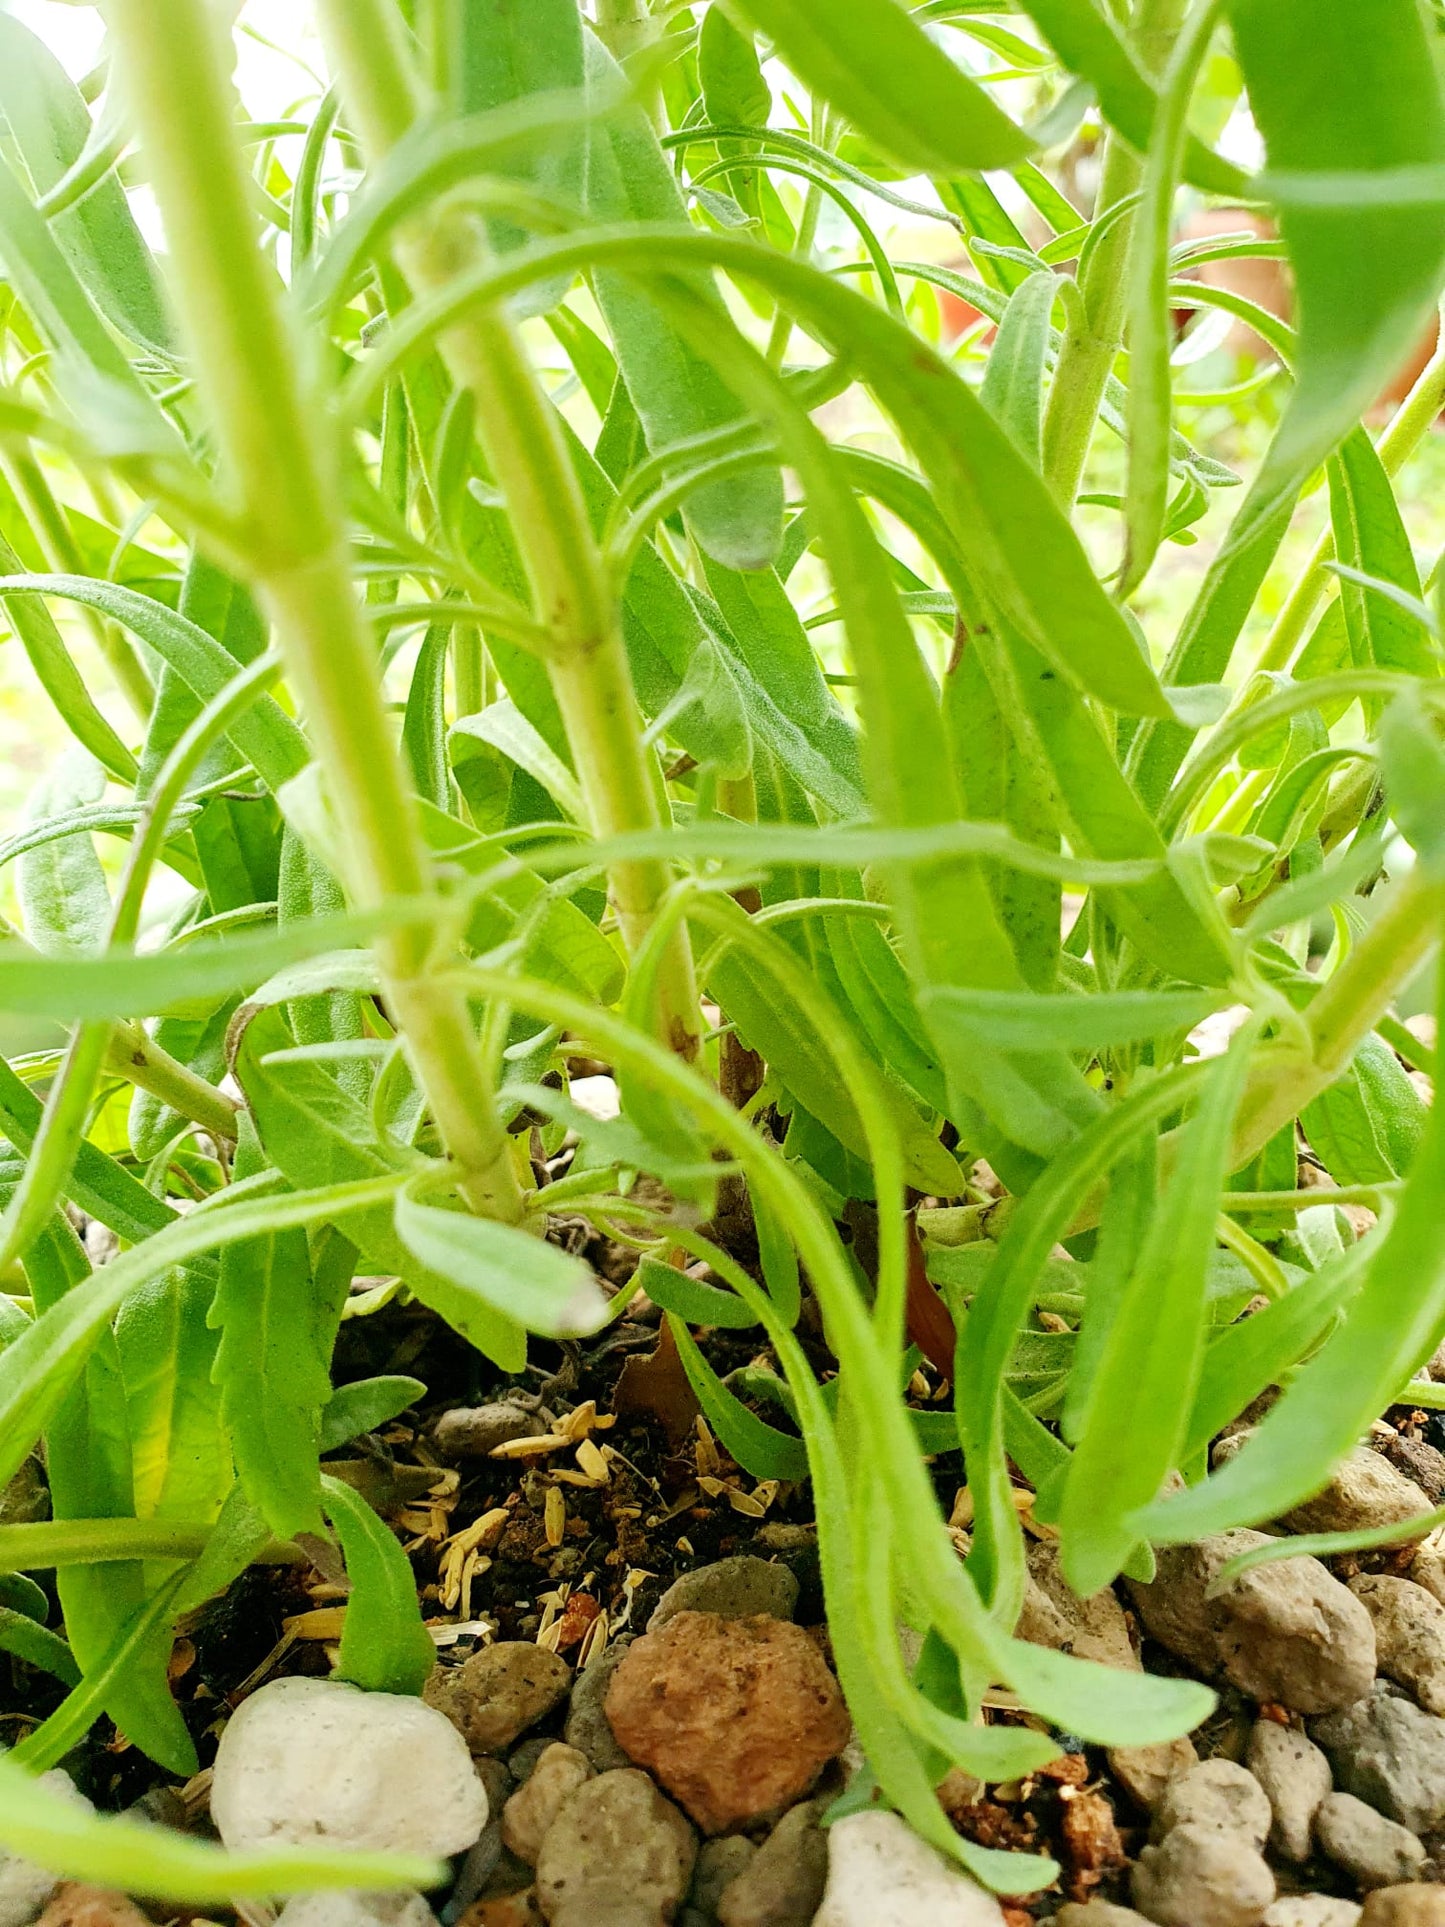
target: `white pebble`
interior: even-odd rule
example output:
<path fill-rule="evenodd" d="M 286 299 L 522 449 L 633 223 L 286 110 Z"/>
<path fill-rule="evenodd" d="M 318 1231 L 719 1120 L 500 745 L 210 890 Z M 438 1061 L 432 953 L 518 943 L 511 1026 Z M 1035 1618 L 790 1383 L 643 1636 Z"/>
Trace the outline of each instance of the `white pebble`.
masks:
<path fill-rule="evenodd" d="M 824 1899 L 812 1927 L 920 1927 L 1003 1927 L 1003 1916 L 997 1900 L 920 1838 L 898 1815 L 878 1809 L 850 1815 L 828 1829 L 829 1863 Z"/>
<path fill-rule="evenodd" d="M 216 1758 L 211 1800 L 212 1816 L 225 1844 L 232 1849 L 319 1842 L 362 1850 L 394 1850 L 445 1856 L 469 1849 L 486 1825 L 489 1802 L 464 1741 L 445 1716 L 415 1697 L 366 1692 L 344 1682 L 288 1677 L 265 1685 L 241 1705 L 226 1728 Z"/>
<path fill-rule="evenodd" d="M 28 1927 L 43 1910 L 60 1882 L 61 1877 L 17 1855 L 8 1855 L 0 1848 L 0 1927 Z M 55 1768 L 40 1776 L 39 1784 L 86 1812 L 93 1811 L 91 1802 L 82 1795 L 63 1769 Z"/>

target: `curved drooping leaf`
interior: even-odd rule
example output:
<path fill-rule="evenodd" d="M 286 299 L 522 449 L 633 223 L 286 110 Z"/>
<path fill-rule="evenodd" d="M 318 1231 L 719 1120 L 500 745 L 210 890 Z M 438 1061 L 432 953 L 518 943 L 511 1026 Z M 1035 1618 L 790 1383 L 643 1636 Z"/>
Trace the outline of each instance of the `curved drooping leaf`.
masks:
<path fill-rule="evenodd" d="M 884 152 L 922 172 L 944 174 L 1005 168 L 1026 158 L 1033 146 L 1029 138 L 895 0 L 841 0 L 822 15 L 805 0 L 739 0 L 739 5 L 806 85 L 829 101 Z"/>
<path fill-rule="evenodd" d="M 153 260 L 137 226 L 119 179 L 112 173 L 51 220 L 51 230 L 74 269 L 107 319 L 132 341 L 164 356 L 171 354 L 171 330 Z M 0 15 L 0 109 L 38 198 L 50 193 L 79 159 L 92 138 L 92 122 L 83 95 L 42 41 L 15 17 Z"/>
<path fill-rule="evenodd" d="M 1299 306 L 1297 385 L 1284 423 L 1251 492 L 1252 521 L 1267 515 L 1375 399 L 1427 327 L 1445 276 L 1445 103 L 1424 14 L 1414 0 L 1363 0 L 1351 9 L 1318 8 L 1306 0 L 1229 0 L 1235 46 L 1268 159 L 1268 181 L 1293 267 Z M 1391 199 L 1390 178 L 1423 168 L 1440 170 L 1437 190 L 1423 197 Z M 1372 264 L 1369 276 L 1358 272 L 1363 250 Z"/>
<path fill-rule="evenodd" d="M 1438 1106 L 1431 1109 L 1409 1182 L 1389 1228 L 1367 1246 L 1364 1278 L 1340 1323 L 1308 1366 L 1292 1380 L 1243 1449 L 1222 1470 L 1186 1492 L 1147 1505 L 1130 1520 L 1134 1531 L 1162 1543 L 1181 1543 L 1210 1532 L 1276 1518 L 1319 1489 L 1331 1466 L 1345 1455 L 1433 1349 L 1445 1327 L 1445 1223 L 1438 1207 L 1439 1186 L 1445 1181 L 1445 1117 Z"/>
<path fill-rule="evenodd" d="M 441 1865 L 422 1856 L 315 1847 L 228 1852 L 211 1843 L 145 1822 L 99 1815 L 43 1785 L 15 1763 L 0 1756 L 0 1841 L 12 1852 L 70 1879 L 85 1879 L 107 1888 L 183 1897 L 196 1904 L 226 1905 L 232 1897 L 266 1898 L 283 1893 L 350 1887 L 360 1878 L 371 1887 L 430 1887 L 443 1877 Z"/>
<path fill-rule="evenodd" d="M 1063 63 L 1091 84 L 1106 117 L 1140 153 L 1148 151 L 1157 104 L 1156 89 L 1106 9 L 1091 0 L 1029 0 L 1028 11 Z M 1195 185 L 1215 193 L 1236 196 L 1248 188 L 1241 171 L 1191 136 L 1185 150 L 1184 177 Z"/>

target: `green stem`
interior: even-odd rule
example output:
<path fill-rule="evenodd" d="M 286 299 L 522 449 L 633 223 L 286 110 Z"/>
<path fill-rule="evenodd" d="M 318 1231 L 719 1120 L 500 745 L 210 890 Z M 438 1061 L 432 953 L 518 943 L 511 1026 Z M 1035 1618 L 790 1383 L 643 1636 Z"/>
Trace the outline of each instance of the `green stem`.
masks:
<path fill-rule="evenodd" d="M 1333 578 L 1325 565 L 1334 555 L 1333 532 L 1327 528 L 1319 537 L 1255 663 L 1258 671 L 1277 671 L 1287 669 L 1304 639 L 1310 621 Z M 1387 474 L 1393 478 L 1412 455 L 1445 406 L 1445 328 L 1441 329 L 1438 345 L 1402 404 L 1378 438 L 1375 447 Z"/>
<path fill-rule="evenodd" d="M 234 132 L 235 102 L 220 26 L 195 0 L 112 0 L 107 9 L 166 230 L 171 277 L 230 479 L 240 500 L 254 584 L 273 623 L 338 815 L 347 828 L 347 885 L 363 908 L 431 891 L 432 875 L 415 804 L 404 780 L 382 695 L 375 648 L 353 591 L 339 491 L 318 410 L 304 392 L 282 310 L 278 282 L 259 246 L 244 159 Z M 404 1036 L 428 1101 L 472 1208 L 513 1221 L 521 1215 L 521 1195 L 464 996 L 435 973 L 426 934 L 417 929 L 379 936 L 376 946 L 390 1009 Z"/>
<path fill-rule="evenodd" d="M 1059 501 L 1071 508 L 1079 489 L 1107 378 L 1123 345 L 1135 216 L 1131 211 L 1115 221 L 1092 254 L 1080 286 L 1081 301 L 1071 305 L 1049 393 L 1044 424 L 1044 474 Z M 1136 51 L 1149 73 L 1161 72 L 1185 9 L 1185 0 L 1138 0 L 1131 31 Z M 1095 219 L 1138 190 L 1144 166 L 1137 154 L 1112 130 L 1106 138 L 1095 212 Z"/>
<path fill-rule="evenodd" d="M 477 715 L 487 704 L 486 669 L 481 635 L 475 623 L 457 623 L 452 630 L 452 663 L 455 707 L 457 716 Z"/>
<path fill-rule="evenodd" d="M 512 325 L 500 307 L 477 313 L 447 331 L 438 344 L 453 379 L 475 398 L 478 438 L 504 498 L 549 644 L 546 661 L 567 734 L 592 833 L 602 836 L 661 827 L 664 812 L 654 762 L 646 749 L 621 628 L 620 614 L 556 418 Z M 319 0 L 323 31 L 348 95 L 352 118 L 375 159 L 403 138 L 422 108 L 394 11 L 382 0 Z M 432 293 L 481 263 L 482 232 L 465 212 L 444 206 L 397 243 L 398 261 L 414 286 Z M 690 942 L 679 926 L 659 963 L 656 1019 L 659 1032 L 685 1058 L 696 1054 L 701 1034 Z M 653 925 L 670 882 L 666 863 L 651 859 L 618 863 L 608 872 L 611 894 L 629 952 L 635 952 Z"/>
<path fill-rule="evenodd" d="M 144 1090 L 207 1132 L 211 1137 L 230 1144 L 237 1137 L 237 1102 L 169 1054 L 136 1022 L 117 1023 L 110 1041 L 105 1065 L 135 1087 Z"/>
<path fill-rule="evenodd" d="M 1260 1064 L 1241 1105 L 1231 1156 L 1231 1169 L 1239 1169 L 1306 1105 L 1344 1073 L 1359 1046 L 1402 986 L 1427 959 L 1440 940 L 1445 909 L 1445 884 L 1416 867 L 1395 886 L 1341 968 L 1321 987 L 1305 1014 L 1312 1049 L 1306 1064 L 1294 1056 Z"/>

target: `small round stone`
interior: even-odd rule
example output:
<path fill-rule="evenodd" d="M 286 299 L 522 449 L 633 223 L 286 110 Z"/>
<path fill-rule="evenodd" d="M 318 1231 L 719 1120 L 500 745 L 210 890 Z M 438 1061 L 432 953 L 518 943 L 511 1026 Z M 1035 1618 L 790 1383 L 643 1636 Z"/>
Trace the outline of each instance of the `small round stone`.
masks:
<path fill-rule="evenodd" d="M 799 1582 L 787 1567 L 752 1555 L 737 1555 L 681 1574 L 663 1594 L 647 1623 L 648 1632 L 658 1630 L 681 1611 L 710 1612 L 725 1618 L 741 1618 L 762 1615 L 791 1620 L 799 1592 Z"/>
<path fill-rule="evenodd" d="M 1198 1763 L 1198 1754 L 1192 1742 L 1186 1737 L 1139 1747 L 1116 1747 L 1107 1750 L 1106 1758 L 1110 1771 L 1136 1805 L 1151 1813 L 1169 1784 Z"/>
<path fill-rule="evenodd" d="M 997 1899 L 927 1844 L 897 1814 L 873 1808 L 836 1821 L 828 1830 L 828 1877 L 823 1901 L 812 1927 L 981 1927 L 1004 1927 L 1004 1916 Z"/>
<path fill-rule="evenodd" d="M 1315 1819 L 1315 1835 L 1322 1852 L 1356 1880 L 1363 1890 L 1382 1888 L 1410 1881 L 1427 1858 L 1421 1841 L 1404 1827 L 1392 1821 L 1362 1801 L 1346 1793 L 1330 1793 L 1321 1804 Z"/>
<path fill-rule="evenodd" d="M 1418 1835 L 1435 1829 L 1445 1818 L 1445 1719 L 1426 1713 L 1395 1687 L 1382 1681 L 1351 1707 L 1311 1723 L 1311 1736 L 1329 1756 L 1336 1784 Z"/>
<path fill-rule="evenodd" d="M 518 1438 L 533 1436 L 547 1428 L 534 1414 L 507 1401 L 477 1407 L 453 1409 L 443 1414 L 435 1426 L 433 1437 L 437 1449 L 442 1456 L 453 1461 L 483 1458 L 499 1446 Z"/>
<path fill-rule="evenodd" d="M 1151 1835 L 1156 1842 L 1179 1825 L 1197 1825 L 1239 1836 L 1255 1848 L 1262 1848 L 1272 1825 L 1272 1809 L 1267 1795 L 1255 1776 L 1245 1768 L 1221 1757 L 1200 1763 L 1170 1783 L 1155 1809 Z"/>
<path fill-rule="evenodd" d="M 576 1675 L 565 1722 L 564 1737 L 566 1743 L 584 1754 L 599 1774 L 634 1764 L 614 1735 L 604 1710 L 606 1695 L 613 1675 L 635 1640 L 628 1634 L 612 1643 Z"/>
<path fill-rule="evenodd" d="M 1350 1582 L 1350 1590 L 1361 1600 L 1374 1623 L 1379 1671 L 1406 1688 L 1422 1708 L 1435 1715 L 1445 1715 L 1445 1608 L 1427 1588 L 1408 1579 L 1382 1574 L 1361 1574 Z"/>
<path fill-rule="evenodd" d="M 523 1784 L 507 1799 L 502 1818 L 502 1840 L 506 1847 L 529 1865 L 535 1866 L 543 1841 L 566 1800 L 593 1776 L 593 1767 L 583 1754 L 563 1743 L 550 1743 Z"/>
<path fill-rule="evenodd" d="M 1262 1927 L 1358 1927 L 1362 1911 L 1356 1902 L 1315 1893 L 1279 1897 L 1264 1913 Z"/>
<path fill-rule="evenodd" d="M 661 1794 L 647 1774 L 635 1769 L 620 1769 L 592 1778 L 568 1798 L 545 1835 L 536 1867 L 537 1895 L 543 1911 L 555 1925 L 564 1907 L 580 1922 L 600 1920 L 603 1907 L 649 1908 L 651 1923 L 671 1919 L 687 1891 L 697 1851 L 696 1835 L 681 1812 Z"/>
<path fill-rule="evenodd" d="M 572 1672 L 563 1658 L 528 1641 L 500 1642 L 477 1651 L 458 1668 L 437 1668 L 428 1680 L 424 1695 L 426 1702 L 446 1715 L 462 1734 L 474 1753 L 501 1754 L 563 1699 L 571 1686 Z"/>
<path fill-rule="evenodd" d="M 1174 1829 L 1162 1843 L 1145 1847 L 1133 1871 L 1132 1894 L 1137 1908 L 1161 1927 L 1257 1927 L 1267 1906 L 1275 1899 L 1275 1881 L 1263 1857 L 1238 1835 L 1187 1824 Z"/>
<path fill-rule="evenodd" d="M 782 1817 L 744 1869 L 724 1890 L 716 1910 L 721 1927 L 810 1927 L 823 1898 L 828 1868 L 828 1844 L 818 1821 L 826 1800 L 801 1803 Z"/>
<path fill-rule="evenodd" d="M 1304 1733 L 1270 1720 L 1259 1720 L 1252 1730 L 1246 1757 L 1249 1768 L 1264 1789 L 1272 1810 L 1271 1842 L 1278 1854 L 1298 1864 L 1308 1859 L 1311 1849 L 1313 1820 L 1321 1802 L 1332 1789 L 1329 1761 Z"/>

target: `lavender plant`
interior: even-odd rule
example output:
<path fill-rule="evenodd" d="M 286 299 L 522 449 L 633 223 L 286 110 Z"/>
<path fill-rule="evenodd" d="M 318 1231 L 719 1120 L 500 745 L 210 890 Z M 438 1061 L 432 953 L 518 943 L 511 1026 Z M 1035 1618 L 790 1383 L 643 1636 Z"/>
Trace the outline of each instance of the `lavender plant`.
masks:
<path fill-rule="evenodd" d="M 1445 128 L 1433 14 L 1411 0 L 1032 1 L 1025 6 L 726 0 L 650 12 L 634 0 L 316 0 L 332 84 L 284 123 L 248 123 L 232 89 L 229 13 L 194 0 L 105 0 L 106 65 L 79 89 L 25 25 L 0 17 L 0 602 L 35 681 L 73 739 L 4 843 L 19 918 L 0 943 L 0 1010 L 65 1027 L 65 1044 L 0 1064 L 0 1488 L 43 1440 L 54 1519 L 0 1528 L 0 1647 L 58 1675 L 70 1694 L 0 1765 L 0 1842 L 70 1872 L 191 1899 L 426 1879 L 413 1863 L 243 1859 L 60 1808 L 34 1781 L 104 1715 L 168 1770 L 195 1765 L 166 1671 L 176 1622 L 298 1534 L 335 1533 L 354 1578 L 339 1671 L 366 1686 L 418 1691 L 433 1655 L 401 1548 L 320 1457 L 410 1403 L 414 1380 L 331 1386 L 331 1353 L 355 1276 L 393 1278 L 507 1374 L 526 1365 L 528 1339 L 586 1336 L 627 1306 L 547 1233 L 560 1212 L 630 1242 L 718 1438 L 757 1477 L 812 1481 L 834 1654 L 879 1795 L 999 1891 L 1032 1891 L 1056 1870 L 960 1839 L 932 1795 L 950 1765 L 997 1781 L 1050 1759 L 1050 1734 L 976 1717 L 999 1685 L 1059 1732 L 1136 1745 L 1185 1732 L 1211 1704 L 1194 1682 L 1112 1673 L 1014 1638 L 1025 1573 L 1015 1473 L 1083 1596 L 1197 1534 L 1273 1518 L 1309 1493 L 1407 1385 L 1445 1333 L 1445 1132 L 1403 1067 L 1434 1071 L 1395 1003 L 1435 955 L 1445 906 L 1439 621 L 1392 486 L 1445 401 L 1441 351 L 1378 433 L 1361 421 L 1431 322 L 1445 277 Z M 1237 393 L 1276 424 L 1247 482 L 1179 432 L 1179 310 L 1244 318 L 1285 374 Z M 1175 634 L 1150 618 L 1152 586 L 1210 509 L 1225 523 Z M 956 1332 L 951 1411 L 914 1412 L 903 1394 L 940 1291 Z M 1260 254 L 1287 259 L 1298 294 L 1293 326 L 1195 270 Z M 1324 492 L 1329 526 L 1260 641 L 1264 587 L 1293 523 Z M 965 1560 L 943 1525 L 929 1457 L 960 1448 L 975 1515 Z M 725 1385 L 693 1333 L 755 1329 L 778 1369 Z M 1276 228 L 1179 239 L 1180 198 L 1267 212 Z M 1228 1468 L 1208 1476 L 1210 1438 L 1271 1384 L 1286 1390 Z M 1244 103 L 1267 159 L 1247 176 L 1198 132 Z M 619 1081 L 621 1116 L 600 1122 L 568 1097 L 570 1067 L 601 1058 Z M 934 221 L 967 266 L 899 258 L 888 218 Z M 877 1214 L 877 1270 L 865 1277 L 838 1228 L 858 1204 Z M 714 1224 L 720 1187 L 748 1201 L 758 1260 Z M 1084 142 L 1099 160 L 1091 204 L 1069 198 L 1057 162 Z M 797 1333 L 808 1293 L 838 1370 L 820 1382 Z M 990 329 L 944 344 L 937 296 L 963 300 Z M 1201 1055 L 1190 1033 L 1228 1011 L 1233 1041 Z M 26 1572 L 56 1568 L 64 1637 Z M 165 241 L 148 246 L 132 203 L 145 182 Z M 1359 1243 L 1333 1207 L 1354 1201 L 1382 1219 Z M 1299 1188 L 1302 1137 L 1325 1180 Z M 898 1624 L 927 1636 L 910 1673 Z M 83 1220 L 120 1244 L 101 1266 Z"/>

